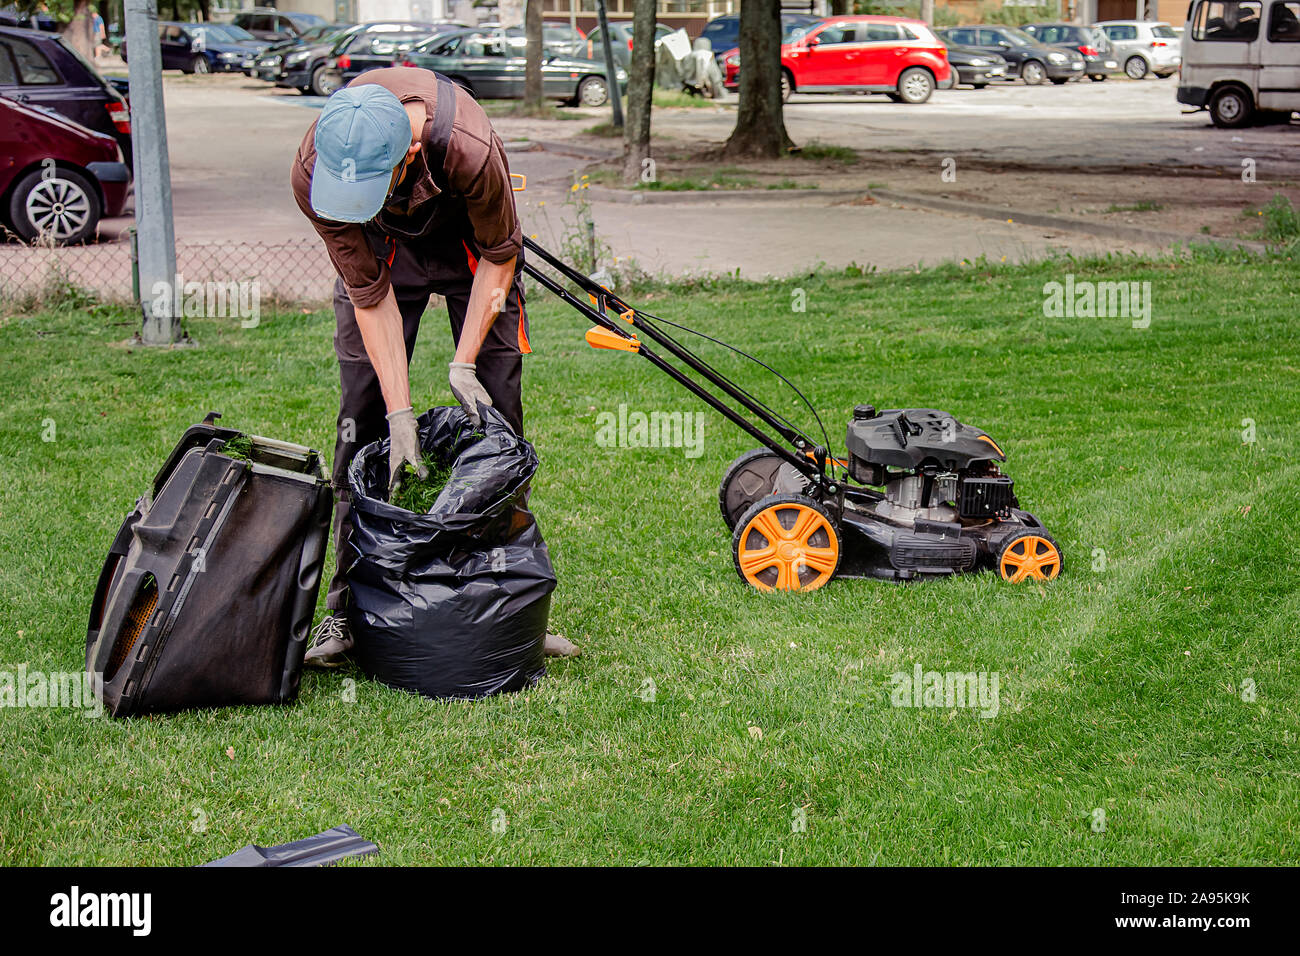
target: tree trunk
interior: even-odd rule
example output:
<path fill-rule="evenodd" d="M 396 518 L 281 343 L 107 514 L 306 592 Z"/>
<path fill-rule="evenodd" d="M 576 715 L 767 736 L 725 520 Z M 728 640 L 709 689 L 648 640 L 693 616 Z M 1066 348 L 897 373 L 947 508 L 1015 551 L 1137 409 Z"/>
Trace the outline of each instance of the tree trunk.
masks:
<path fill-rule="evenodd" d="M 627 117 L 624 132 L 624 161 L 623 182 L 628 185 L 636 184 L 647 170 L 646 160 L 650 158 L 650 143 L 653 89 L 655 80 L 655 52 L 654 36 L 656 21 L 656 0 L 634 0 L 633 17 L 633 45 L 630 62 Z M 617 82 L 610 83 L 611 95 L 617 95 Z"/>
<path fill-rule="evenodd" d="M 930 26 L 934 26 L 934 0 L 921 0 L 920 5 L 920 18 Z"/>
<path fill-rule="evenodd" d="M 780 14 L 780 0 L 746 0 L 740 10 L 740 97 L 736 126 L 723 148 L 723 154 L 730 157 L 773 158 L 781 156 L 792 144 L 784 127 L 782 107 L 780 50 L 782 33 Z"/>
<path fill-rule="evenodd" d="M 543 0 L 527 0 L 525 16 L 526 53 L 524 103 L 526 109 L 533 110 L 540 108 L 543 102 L 543 80 L 542 69 L 543 47 L 542 41 L 543 29 Z"/>
<path fill-rule="evenodd" d="M 60 29 L 61 34 L 77 51 L 90 61 L 94 61 L 95 40 L 92 17 L 93 13 L 90 0 L 76 0 L 70 21 Z"/>

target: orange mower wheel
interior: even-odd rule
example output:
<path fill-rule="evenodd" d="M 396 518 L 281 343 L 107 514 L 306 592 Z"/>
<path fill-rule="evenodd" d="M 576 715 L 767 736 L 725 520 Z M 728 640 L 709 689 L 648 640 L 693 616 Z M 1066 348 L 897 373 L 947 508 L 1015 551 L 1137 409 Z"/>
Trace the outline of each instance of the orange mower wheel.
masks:
<path fill-rule="evenodd" d="M 1006 581 L 1016 584 L 1032 579 L 1040 581 L 1051 580 L 1057 577 L 1063 566 L 1061 554 L 1055 541 L 1040 527 L 1017 532 L 1005 542 L 999 553 L 997 564 L 1000 575 Z"/>
<path fill-rule="evenodd" d="M 834 576 L 841 559 L 841 543 L 833 521 L 825 508 L 814 500 L 798 495 L 770 495 L 756 502 L 739 517 L 733 535 L 733 555 L 737 570 L 743 580 L 760 591 L 794 590 L 809 591 L 822 587 Z"/>

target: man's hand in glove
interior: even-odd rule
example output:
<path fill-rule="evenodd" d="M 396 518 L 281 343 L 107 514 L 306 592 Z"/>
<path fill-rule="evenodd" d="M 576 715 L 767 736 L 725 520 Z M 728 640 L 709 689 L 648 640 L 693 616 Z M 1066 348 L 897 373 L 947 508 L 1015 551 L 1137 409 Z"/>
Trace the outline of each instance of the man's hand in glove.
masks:
<path fill-rule="evenodd" d="M 411 407 L 387 413 L 390 436 L 390 477 L 389 486 L 390 494 L 399 482 L 404 464 L 410 464 L 421 479 L 426 478 L 429 472 L 423 463 L 419 442 L 416 418 Z"/>
<path fill-rule="evenodd" d="M 481 425 L 480 417 L 477 408 L 478 402 L 490 406 L 494 403 L 476 376 L 476 363 L 452 361 L 450 365 L 449 381 L 452 392 L 476 427 Z"/>

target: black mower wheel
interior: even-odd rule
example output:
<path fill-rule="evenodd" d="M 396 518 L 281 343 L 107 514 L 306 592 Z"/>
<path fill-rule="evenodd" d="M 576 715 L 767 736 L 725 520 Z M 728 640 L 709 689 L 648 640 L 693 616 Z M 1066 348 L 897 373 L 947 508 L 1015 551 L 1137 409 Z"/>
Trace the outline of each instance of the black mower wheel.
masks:
<path fill-rule="evenodd" d="M 732 551 L 737 572 L 746 583 L 760 591 L 811 591 L 822 587 L 832 579 L 839 567 L 842 551 L 839 533 L 830 514 L 823 505 L 803 495 L 771 495 L 758 501 L 742 515 L 733 534 Z"/>
<path fill-rule="evenodd" d="M 719 506 L 728 530 L 733 530 L 741 515 L 760 499 L 774 494 L 800 492 L 807 486 L 806 478 L 769 449 L 755 449 L 745 453 L 732 462 L 724 474 L 719 489 Z"/>
<path fill-rule="evenodd" d="M 1026 528 L 1016 532 L 1005 540 L 997 555 L 997 568 L 1001 577 L 1009 583 L 1016 584 L 1029 580 L 1046 581 L 1056 578 L 1063 568 L 1063 559 L 1056 541 L 1042 528 Z"/>

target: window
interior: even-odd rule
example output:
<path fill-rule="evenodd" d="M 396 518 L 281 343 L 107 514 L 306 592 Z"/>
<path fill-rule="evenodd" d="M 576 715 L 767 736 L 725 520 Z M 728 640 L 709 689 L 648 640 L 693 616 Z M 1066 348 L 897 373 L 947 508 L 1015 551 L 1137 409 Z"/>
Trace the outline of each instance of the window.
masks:
<path fill-rule="evenodd" d="M 863 27 L 859 25 L 858 30 L 859 38 L 874 42 L 889 41 L 897 42 L 900 38 L 899 28 L 894 24 L 882 23 L 866 23 L 865 28 L 865 37 L 862 37 Z"/>
<path fill-rule="evenodd" d="M 1193 38 L 1200 41 L 1227 41 L 1250 42 L 1258 37 L 1261 13 L 1261 3 L 1257 0 L 1204 0 L 1197 9 L 1193 27 Z"/>
<path fill-rule="evenodd" d="M 1 45 L 7 48 L 12 56 L 19 82 L 23 85 L 50 85 L 59 83 L 60 78 L 47 58 L 32 43 L 15 37 L 7 36 Z"/>
<path fill-rule="evenodd" d="M 0 42 L 0 86 L 14 86 L 18 84 L 17 74 L 7 46 Z"/>
<path fill-rule="evenodd" d="M 1151 27 L 1151 32 L 1154 37 L 1164 39 L 1177 38 L 1177 33 L 1170 26 L 1163 24 L 1156 24 Z"/>
<path fill-rule="evenodd" d="M 826 45 L 839 44 L 853 42 L 853 23 L 838 23 L 829 25 L 818 34 L 817 38 L 820 44 Z"/>
<path fill-rule="evenodd" d="M 1283 0 L 1283 2 L 1274 2 L 1270 9 L 1270 21 L 1268 33 L 1268 40 L 1275 42 L 1300 42 L 1300 0 Z"/>
<path fill-rule="evenodd" d="M 983 46 L 1010 46 L 1010 44 L 1002 34 L 995 30 L 981 29 L 978 32 L 978 45 Z"/>
<path fill-rule="evenodd" d="M 1105 32 L 1108 38 L 1113 41 L 1118 41 L 1135 40 L 1137 37 L 1137 28 L 1133 25 L 1122 24 L 1122 25 L 1105 26 Z"/>
<path fill-rule="evenodd" d="M 976 30 L 966 28 L 950 30 L 947 35 L 951 42 L 957 45 L 973 46 L 977 45 Z"/>

